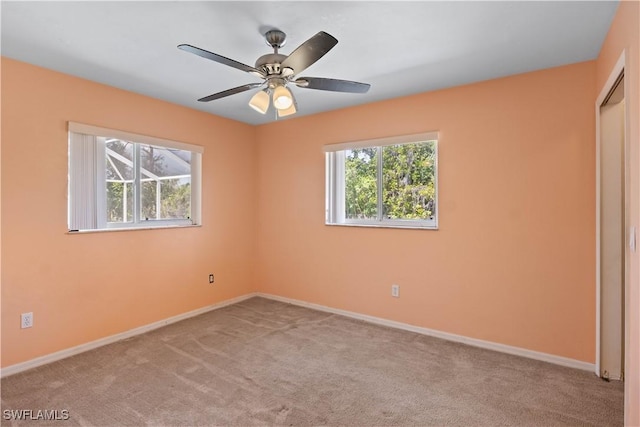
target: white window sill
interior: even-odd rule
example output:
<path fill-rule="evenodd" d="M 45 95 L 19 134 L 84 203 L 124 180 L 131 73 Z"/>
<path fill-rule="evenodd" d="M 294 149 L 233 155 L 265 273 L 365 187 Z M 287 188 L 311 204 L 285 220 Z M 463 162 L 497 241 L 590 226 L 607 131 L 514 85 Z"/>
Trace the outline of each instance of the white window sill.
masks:
<path fill-rule="evenodd" d="M 202 227 L 202 225 L 196 225 L 188 224 L 186 225 L 168 225 L 158 226 L 136 227 L 109 228 L 102 229 L 82 230 L 73 231 L 69 230 L 66 234 L 74 235 L 77 234 L 102 233 L 107 232 L 121 232 L 130 231 L 151 230 L 164 229 L 187 228 L 193 228 Z"/>
<path fill-rule="evenodd" d="M 407 224 L 399 224 L 381 223 L 377 224 L 365 223 L 324 223 L 328 226 L 349 227 L 374 228 L 406 229 L 425 230 L 433 230 L 438 231 L 438 225 L 429 225 Z"/>

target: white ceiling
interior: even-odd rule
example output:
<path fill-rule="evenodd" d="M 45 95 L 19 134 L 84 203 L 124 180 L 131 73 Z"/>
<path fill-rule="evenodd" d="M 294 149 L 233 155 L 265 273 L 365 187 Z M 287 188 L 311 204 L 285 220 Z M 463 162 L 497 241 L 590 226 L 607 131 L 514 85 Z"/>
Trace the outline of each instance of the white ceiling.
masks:
<path fill-rule="evenodd" d="M 260 81 L 257 77 L 179 50 L 177 44 L 188 43 L 252 66 L 259 56 L 272 51 L 261 36 L 267 29 L 278 28 L 287 33 L 287 43 L 280 52 L 286 54 L 320 30 L 333 34 L 340 42 L 326 55 L 302 73 L 307 76 L 326 77 L 370 83 L 372 87 L 367 94 L 336 93 L 293 87 L 300 116 L 416 93 L 588 60 L 596 58 L 618 5 L 615 1 L 478 2 L 366 1 L 321 2 L 247 1 L 225 2 L 116 1 L 57 2 L 1 1 L 1 53 L 5 56 L 102 83 L 251 124 L 260 124 L 275 120 L 272 111 L 263 116 L 246 106 L 254 90 L 207 103 L 196 102 L 198 98 L 243 84 Z"/>

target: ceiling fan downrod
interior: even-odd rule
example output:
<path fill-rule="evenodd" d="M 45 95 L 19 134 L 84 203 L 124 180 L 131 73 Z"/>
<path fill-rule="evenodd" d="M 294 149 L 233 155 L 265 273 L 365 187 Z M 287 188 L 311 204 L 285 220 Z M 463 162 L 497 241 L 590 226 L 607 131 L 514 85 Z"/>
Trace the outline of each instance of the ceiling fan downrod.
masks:
<path fill-rule="evenodd" d="M 258 58 L 255 63 L 255 68 L 265 73 L 265 78 L 269 79 L 274 76 L 289 75 L 293 75 L 293 70 L 289 69 L 286 72 L 280 64 L 288 57 L 285 55 L 279 54 L 278 51 L 286 42 L 286 34 L 280 30 L 274 29 L 264 33 L 266 43 L 274 49 L 274 53 L 265 54 Z"/>

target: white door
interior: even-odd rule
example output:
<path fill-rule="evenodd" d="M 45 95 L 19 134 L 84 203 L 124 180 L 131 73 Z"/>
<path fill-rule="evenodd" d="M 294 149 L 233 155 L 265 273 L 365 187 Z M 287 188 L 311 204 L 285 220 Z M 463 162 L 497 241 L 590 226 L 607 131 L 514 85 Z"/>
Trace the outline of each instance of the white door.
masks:
<path fill-rule="evenodd" d="M 624 305 L 625 265 L 625 119 L 624 85 L 623 79 L 600 109 L 600 273 L 600 375 L 605 378 L 622 380 L 624 368 Z"/>

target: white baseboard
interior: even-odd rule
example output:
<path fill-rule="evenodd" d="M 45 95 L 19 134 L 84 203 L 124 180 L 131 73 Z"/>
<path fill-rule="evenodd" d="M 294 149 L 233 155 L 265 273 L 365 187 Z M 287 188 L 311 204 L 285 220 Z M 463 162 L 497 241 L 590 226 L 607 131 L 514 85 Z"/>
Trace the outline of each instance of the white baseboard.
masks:
<path fill-rule="evenodd" d="M 66 358 L 109 344 L 151 331 L 158 328 L 214 310 L 244 301 L 257 295 L 256 293 L 251 293 L 242 296 L 227 300 L 168 318 L 123 332 L 63 350 L 39 357 L 23 362 L 5 367 L 0 369 L 0 377 L 5 377 Z"/>
<path fill-rule="evenodd" d="M 265 293 L 251 293 L 204 307 L 110 336 L 16 364 L 0 369 L 0 377 L 5 377 L 56 361 L 125 339 L 148 332 L 155 329 L 220 308 L 235 304 L 256 296 L 326 312 L 337 314 L 375 324 L 413 332 L 473 346 L 551 363 L 572 368 L 593 372 L 595 368 L 594 364 L 554 355 L 463 336 L 411 325 L 403 323 L 358 313 L 329 307 Z"/>
<path fill-rule="evenodd" d="M 572 368 L 593 372 L 595 368 L 594 364 L 564 357 L 507 345 L 463 336 L 426 328 L 415 326 L 408 324 L 353 312 L 329 307 L 270 294 L 258 293 L 256 295 L 265 298 L 344 316 L 384 326 L 400 329 L 447 340 L 462 343 L 473 346 L 541 361 Z"/>

